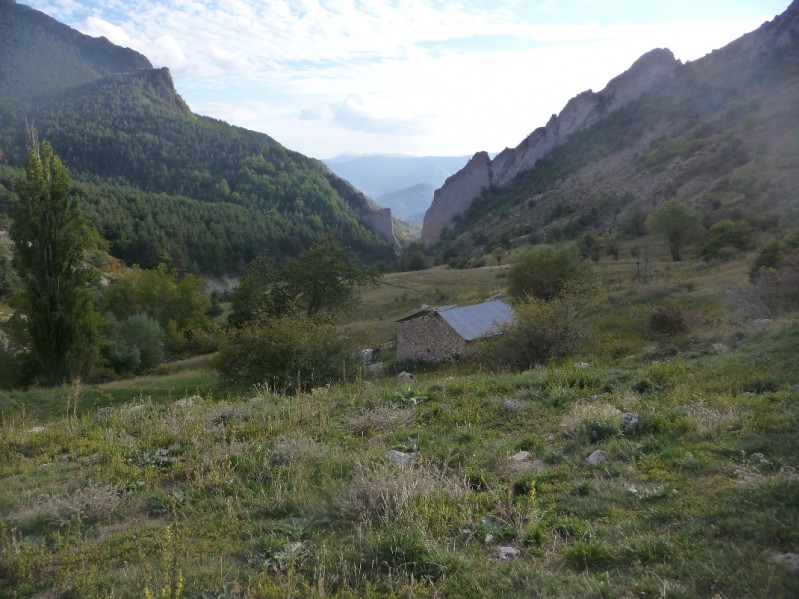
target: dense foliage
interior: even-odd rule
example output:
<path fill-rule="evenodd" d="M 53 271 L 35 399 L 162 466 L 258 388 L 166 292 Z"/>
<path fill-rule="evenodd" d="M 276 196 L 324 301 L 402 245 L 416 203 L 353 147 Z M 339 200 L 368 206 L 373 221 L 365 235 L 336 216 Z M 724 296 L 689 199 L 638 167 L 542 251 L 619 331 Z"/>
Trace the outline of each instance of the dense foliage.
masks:
<path fill-rule="evenodd" d="M 226 380 L 241 383 L 263 383 L 283 391 L 295 391 L 349 379 L 357 374 L 360 361 L 354 342 L 335 321 L 355 307 L 360 287 L 376 286 L 379 276 L 375 270 L 361 267 L 348 256 L 346 249 L 334 237 L 325 237 L 281 269 L 263 256 L 250 264 L 238 287 L 231 295 L 232 310 L 229 319 L 230 325 L 216 361 L 217 368 Z"/>
<path fill-rule="evenodd" d="M 196 276 L 189 274 L 182 276 L 165 264 L 160 264 L 154 269 L 146 270 L 136 267 L 123 273 L 107 286 L 103 293 L 102 306 L 119 322 L 123 324 L 134 315 L 145 314 L 152 318 L 166 334 L 165 347 L 171 354 L 197 353 L 209 349 L 207 333 L 214 327 L 206 314 L 210 299 L 200 294 L 202 283 Z"/>
<path fill-rule="evenodd" d="M 99 319 L 93 308 L 90 286 L 96 275 L 83 266 L 83 256 L 90 243 L 90 238 L 76 200 L 70 193 L 70 176 L 48 142 L 35 144 L 29 154 L 26 166 L 26 178 L 17 188 L 18 200 L 10 233 L 15 244 L 21 291 L 13 302 L 20 312 L 25 338 L 16 340 L 20 347 L 27 346 L 36 365 L 36 376 L 39 380 L 58 383 L 89 372 L 95 360 Z"/>
<path fill-rule="evenodd" d="M 524 370 L 538 365 L 545 364 L 552 360 L 578 354 L 585 343 L 591 336 L 589 326 L 585 323 L 586 307 L 586 297 L 580 293 L 562 292 L 548 300 L 532 296 L 528 296 L 514 305 L 515 320 L 503 329 L 502 335 L 490 338 L 482 342 L 476 358 L 480 363 L 490 365 L 496 368 L 509 367 L 519 370 Z"/>
<path fill-rule="evenodd" d="M 349 380 L 357 375 L 361 364 L 355 343 L 347 337 L 341 328 L 330 322 L 321 322 L 302 313 L 292 313 L 279 316 L 259 314 L 244 324 L 229 330 L 222 343 L 215 365 L 222 377 L 231 383 L 248 385 L 261 384 L 281 392 L 291 393 Z"/>
<path fill-rule="evenodd" d="M 553 299 L 566 288 L 586 283 L 590 276 L 590 271 L 581 261 L 576 250 L 569 246 L 556 247 L 550 246 L 536 246 L 525 251 L 512 265 L 508 273 L 508 291 L 511 297 L 521 300 L 530 297 L 546 300 Z"/>
<path fill-rule="evenodd" d="M 296 313 L 301 313 L 309 317 L 333 319 L 351 310 L 357 301 L 359 288 L 376 285 L 380 274 L 374 269 L 360 266 L 348 255 L 345 247 L 332 237 L 326 237 L 306 250 L 295 260 L 291 260 L 282 268 L 264 256 L 260 256 L 249 265 L 237 288 L 231 295 L 232 311 L 228 321 L 233 325 L 241 325 L 259 314 L 274 316 Z"/>
<path fill-rule="evenodd" d="M 683 259 L 681 253 L 686 244 L 700 240 L 705 233 L 701 223 L 701 216 L 698 211 L 676 200 L 670 200 L 648 215 L 646 222 L 647 229 L 652 233 L 662 237 L 667 241 L 673 262 Z"/>

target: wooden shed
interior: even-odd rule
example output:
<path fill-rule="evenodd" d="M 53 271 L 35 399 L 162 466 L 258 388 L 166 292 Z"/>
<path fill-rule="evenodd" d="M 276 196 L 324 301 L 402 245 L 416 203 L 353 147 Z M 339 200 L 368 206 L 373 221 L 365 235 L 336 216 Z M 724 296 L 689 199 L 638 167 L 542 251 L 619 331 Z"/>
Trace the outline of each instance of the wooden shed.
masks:
<path fill-rule="evenodd" d="M 473 341 L 479 338 L 500 333 L 502 326 L 512 321 L 514 317 L 513 310 L 501 298 L 481 303 L 463 307 L 454 306 L 424 307 L 397 321 L 397 347 L 396 360 L 403 361 L 438 362 L 453 357 L 463 356 L 467 354 Z"/>

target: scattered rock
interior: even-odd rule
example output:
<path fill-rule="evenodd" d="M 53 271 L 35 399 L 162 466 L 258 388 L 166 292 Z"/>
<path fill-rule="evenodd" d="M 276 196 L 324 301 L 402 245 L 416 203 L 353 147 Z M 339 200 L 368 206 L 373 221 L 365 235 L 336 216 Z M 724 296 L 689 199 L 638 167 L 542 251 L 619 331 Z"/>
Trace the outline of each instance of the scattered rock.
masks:
<path fill-rule="evenodd" d="M 100 420 L 98 419 L 104 418 L 111 415 L 114 411 L 112 407 L 103 407 L 98 410 L 95 416 L 95 421 Z"/>
<path fill-rule="evenodd" d="M 372 374 L 379 374 L 383 372 L 384 368 L 383 362 L 375 362 L 367 365 L 367 371 Z"/>
<path fill-rule="evenodd" d="M 412 384 L 417 383 L 417 378 L 409 372 L 403 371 L 398 375 L 398 382 L 401 384 L 405 383 Z"/>
<path fill-rule="evenodd" d="M 191 406 L 200 401 L 202 401 L 202 396 L 193 395 L 193 396 L 175 401 L 173 404 L 174 407 L 186 407 Z"/>
<path fill-rule="evenodd" d="M 771 562 L 781 565 L 790 570 L 795 571 L 799 570 L 799 554 L 791 553 L 773 553 L 769 558 Z"/>
<path fill-rule="evenodd" d="M 520 407 L 519 403 L 515 401 L 511 400 L 505 400 L 502 405 L 502 410 L 506 412 L 513 413 L 518 411 Z"/>
<path fill-rule="evenodd" d="M 387 452 L 388 458 L 392 464 L 398 467 L 403 468 L 410 466 L 414 460 L 414 455 L 395 450 L 391 450 Z"/>
<path fill-rule="evenodd" d="M 512 461 L 519 462 L 527 461 L 531 454 L 529 451 L 520 451 L 513 455 L 507 458 Z"/>
<path fill-rule="evenodd" d="M 601 450 L 596 450 L 587 458 L 587 462 L 592 465 L 597 465 L 605 462 L 609 460 L 609 455 L 607 451 Z"/>
<path fill-rule="evenodd" d="M 36 434 L 44 432 L 47 429 L 43 426 L 36 426 L 29 429 L 28 430 L 29 433 L 33 433 Z"/>
<path fill-rule="evenodd" d="M 507 546 L 498 546 L 495 551 L 495 555 L 498 559 L 502 560 L 506 560 L 518 558 L 520 555 L 519 549 L 513 547 Z"/>
<path fill-rule="evenodd" d="M 634 431 L 638 427 L 639 421 L 637 413 L 631 412 L 626 412 L 621 415 L 620 422 L 621 427 L 623 432 L 627 433 Z"/>
<path fill-rule="evenodd" d="M 579 362 L 574 364 L 575 369 L 584 370 L 590 368 L 590 364 L 585 362 Z"/>

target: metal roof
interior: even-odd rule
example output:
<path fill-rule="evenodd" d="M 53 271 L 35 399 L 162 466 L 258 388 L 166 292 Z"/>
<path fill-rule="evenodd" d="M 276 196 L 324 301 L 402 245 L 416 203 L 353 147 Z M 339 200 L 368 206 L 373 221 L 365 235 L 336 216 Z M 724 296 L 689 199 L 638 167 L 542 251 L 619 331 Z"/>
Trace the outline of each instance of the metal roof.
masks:
<path fill-rule="evenodd" d="M 478 304 L 462 307 L 455 307 L 444 310 L 438 310 L 439 316 L 443 319 L 464 339 L 468 341 L 491 334 L 497 334 L 501 327 L 514 319 L 514 313 L 508 304 L 498 299 Z"/>

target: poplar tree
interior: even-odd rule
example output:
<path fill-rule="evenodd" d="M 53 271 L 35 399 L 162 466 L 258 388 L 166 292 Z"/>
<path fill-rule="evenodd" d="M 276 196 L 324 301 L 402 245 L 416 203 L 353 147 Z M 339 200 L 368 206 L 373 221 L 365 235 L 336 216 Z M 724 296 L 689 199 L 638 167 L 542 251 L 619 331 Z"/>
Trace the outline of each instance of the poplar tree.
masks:
<path fill-rule="evenodd" d="M 92 241 L 75 199 L 69 193 L 71 184 L 68 172 L 48 142 L 35 142 L 27 158 L 25 179 L 18 184 L 16 191 L 19 199 L 10 231 L 17 253 L 17 267 L 22 289 L 16 300 L 16 306 L 23 317 L 29 350 L 38 370 L 37 379 L 46 382 L 59 383 L 88 372 L 96 354 L 99 318 L 94 310 L 90 290 L 92 280 L 91 271 L 83 266 L 83 254 Z"/>

